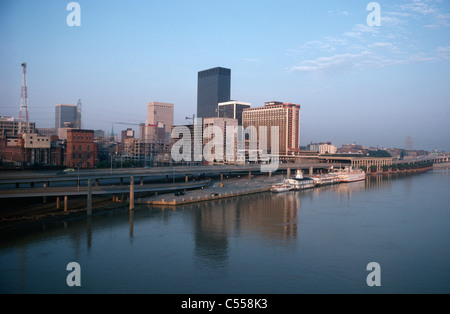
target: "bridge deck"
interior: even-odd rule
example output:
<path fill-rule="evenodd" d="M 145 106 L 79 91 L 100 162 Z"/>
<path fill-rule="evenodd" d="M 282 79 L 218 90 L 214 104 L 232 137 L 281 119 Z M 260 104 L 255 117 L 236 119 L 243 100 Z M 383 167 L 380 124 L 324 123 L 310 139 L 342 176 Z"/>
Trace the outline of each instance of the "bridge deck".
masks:
<path fill-rule="evenodd" d="M 37 197 L 52 196 L 63 196 L 84 195 L 88 195 L 88 187 L 82 187 L 79 188 L 75 187 L 51 187 L 49 188 L 36 188 L 16 189 L 0 190 L 0 199 L 9 198 Z M 208 185 L 210 181 L 208 180 L 201 180 L 203 181 L 188 182 L 181 183 L 159 184 L 138 185 L 134 185 L 134 193 L 147 192 L 169 192 L 187 189 L 195 189 L 204 187 Z M 130 185 L 123 185 L 121 186 L 92 186 L 92 195 L 101 195 L 125 193 L 130 193 Z"/>

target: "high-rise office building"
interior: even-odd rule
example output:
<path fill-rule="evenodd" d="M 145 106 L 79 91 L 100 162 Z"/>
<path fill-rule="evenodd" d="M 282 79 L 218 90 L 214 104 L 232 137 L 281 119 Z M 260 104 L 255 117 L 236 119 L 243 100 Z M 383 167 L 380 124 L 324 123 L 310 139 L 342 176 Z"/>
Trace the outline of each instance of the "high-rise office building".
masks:
<path fill-rule="evenodd" d="M 246 109 L 251 108 L 251 104 L 249 103 L 237 101 L 230 101 L 228 102 L 223 102 L 218 104 L 219 117 L 235 119 L 238 121 L 238 125 L 242 126 L 242 113 L 244 109 Z"/>
<path fill-rule="evenodd" d="M 203 156 L 208 162 L 217 162 L 221 163 L 226 162 L 234 162 L 236 158 L 237 144 L 236 128 L 238 127 L 238 123 L 237 119 L 231 118 L 205 118 L 203 121 L 203 140 L 204 144 L 211 141 L 214 148 L 211 152 L 211 156 Z M 216 127 L 220 129 L 222 135 L 220 138 L 219 134 L 214 134 L 215 130 L 208 127 Z M 231 131 L 231 137 L 228 137 L 227 132 Z M 232 142 L 228 141 L 232 140 Z"/>
<path fill-rule="evenodd" d="M 243 127 L 246 128 L 253 125 L 259 133 L 259 127 L 263 126 L 267 127 L 267 147 L 268 151 L 271 150 L 272 145 L 271 140 L 272 137 L 271 132 L 271 126 L 277 126 L 279 129 L 278 140 L 279 138 L 279 154 L 284 155 L 291 154 L 299 151 L 299 129 L 300 105 L 296 104 L 277 102 L 266 102 L 264 107 L 260 107 L 244 109 L 243 114 Z M 258 134 L 258 142 L 260 139 L 261 134 Z"/>
<path fill-rule="evenodd" d="M 218 67 L 198 72 L 197 106 L 197 117 L 202 118 L 217 117 L 218 103 L 229 101 L 231 92 L 231 70 L 226 68 Z"/>
<path fill-rule="evenodd" d="M 77 105 L 60 104 L 56 104 L 55 109 L 55 133 L 58 134 L 59 128 L 67 127 L 69 126 L 75 129 L 78 125 L 78 120 L 79 116 L 77 110 Z"/>
<path fill-rule="evenodd" d="M 148 105 L 147 117 L 145 129 L 145 139 L 151 142 L 162 141 L 169 142 L 170 138 L 170 133 L 172 129 L 174 117 L 174 105 L 170 103 L 154 102 L 150 102 Z"/>

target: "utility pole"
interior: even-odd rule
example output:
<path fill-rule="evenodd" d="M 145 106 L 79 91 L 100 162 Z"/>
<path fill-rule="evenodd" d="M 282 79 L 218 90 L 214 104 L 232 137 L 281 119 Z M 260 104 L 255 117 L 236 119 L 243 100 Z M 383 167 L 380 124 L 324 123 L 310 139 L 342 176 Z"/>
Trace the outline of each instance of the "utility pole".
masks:
<path fill-rule="evenodd" d="M 192 117 L 185 117 L 185 120 L 192 120 L 193 129 L 195 129 L 195 115 L 194 113 Z M 192 164 L 192 160 L 191 159 L 190 164 Z M 195 134 L 194 132 L 194 136 L 195 138 Z"/>

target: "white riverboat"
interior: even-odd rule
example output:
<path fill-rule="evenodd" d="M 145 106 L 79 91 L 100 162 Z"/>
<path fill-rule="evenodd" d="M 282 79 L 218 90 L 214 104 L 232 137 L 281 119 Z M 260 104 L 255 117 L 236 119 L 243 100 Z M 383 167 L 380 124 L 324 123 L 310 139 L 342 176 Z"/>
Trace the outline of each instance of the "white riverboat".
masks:
<path fill-rule="evenodd" d="M 360 181 L 365 180 L 366 176 L 366 173 L 361 169 L 355 169 L 350 166 L 345 166 L 345 168 L 343 169 L 336 169 L 331 173 L 337 174 L 339 177 L 340 182 L 349 182 Z"/>
<path fill-rule="evenodd" d="M 313 188 L 315 186 L 314 181 L 313 179 L 304 177 L 303 174 L 302 169 L 301 171 L 300 169 L 296 171 L 296 175 L 295 178 L 289 178 L 284 181 L 291 185 L 293 190 L 300 190 L 309 188 Z"/>
<path fill-rule="evenodd" d="M 310 178 L 314 181 L 314 185 L 327 185 L 339 183 L 340 181 L 339 175 L 335 173 L 325 173 L 327 174 L 323 174 L 311 175 Z"/>

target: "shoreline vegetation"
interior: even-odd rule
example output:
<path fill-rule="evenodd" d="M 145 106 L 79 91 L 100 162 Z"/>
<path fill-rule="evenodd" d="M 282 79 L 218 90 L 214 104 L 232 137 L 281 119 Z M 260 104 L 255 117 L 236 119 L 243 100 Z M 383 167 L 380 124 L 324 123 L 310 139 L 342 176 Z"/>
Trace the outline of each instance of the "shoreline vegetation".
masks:
<path fill-rule="evenodd" d="M 368 168 L 366 167 L 360 167 L 365 171 L 367 175 L 373 175 L 393 173 L 402 173 L 421 172 L 431 170 L 434 168 L 433 163 L 427 162 L 420 162 L 418 163 L 411 163 L 413 164 L 408 163 L 394 164 L 388 166 L 386 165 L 381 167 L 377 166 L 372 166 Z"/>

